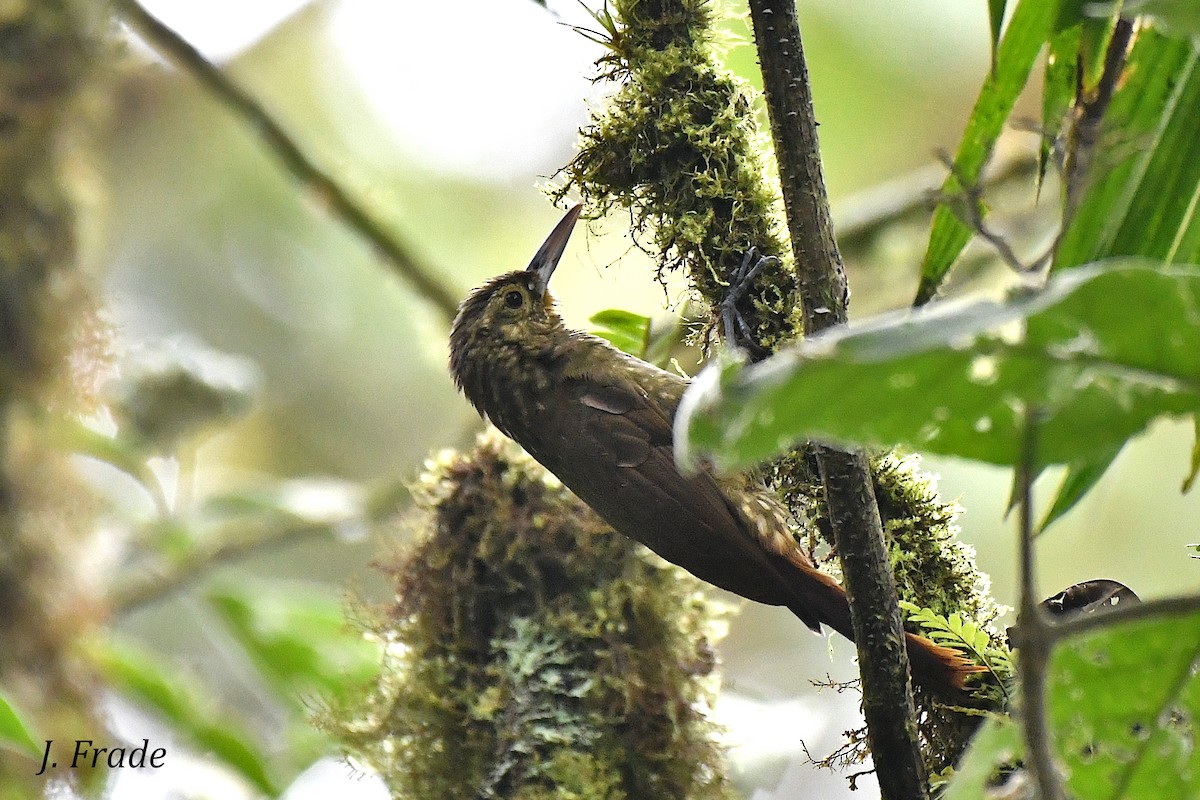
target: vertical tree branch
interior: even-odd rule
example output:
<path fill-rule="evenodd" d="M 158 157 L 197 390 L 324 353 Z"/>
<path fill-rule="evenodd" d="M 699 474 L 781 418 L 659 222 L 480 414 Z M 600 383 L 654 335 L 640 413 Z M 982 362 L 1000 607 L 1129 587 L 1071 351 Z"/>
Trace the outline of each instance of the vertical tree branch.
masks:
<path fill-rule="evenodd" d="M 98 611 L 88 583 L 77 579 L 91 523 L 86 494 L 65 456 L 47 443 L 42 421 L 46 416 L 75 413 L 84 403 L 80 376 L 90 368 L 87 340 L 95 332 L 94 301 L 79 261 L 75 196 L 63 154 L 84 144 L 78 123 L 108 55 L 106 4 L 79 0 L 41 0 L 7 5 L 0 21 L 0 166 L 0 644 L 0 686 L 46 738 L 69 740 L 98 729 L 91 704 L 96 677 L 77 663 L 76 643 L 98 623 Z M 0 749 L 0 797 L 40 797 L 48 774 L 40 779 L 28 759 L 5 748 Z M 86 769 L 70 776 L 74 779 L 94 787 L 97 773 Z"/>
<path fill-rule="evenodd" d="M 1026 410 L 1021 462 L 1016 469 L 1016 490 L 1020 505 L 1020 592 L 1018 624 L 1016 628 L 1021 691 L 1020 715 L 1026 743 L 1028 765 L 1037 790 L 1035 795 L 1043 800 L 1060 800 L 1062 794 L 1046 723 L 1045 692 L 1046 673 L 1051 650 L 1054 644 L 1054 634 L 1038 600 L 1034 570 L 1032 510 L 1032 485 L 1035 475 L 1036 435 L 1039 411 L 1035 408 Z"/>
<path fill-rule="evenodd" d="M 862 677 L 868 739 L 883 799 L 896 800 L 927 797 L 927 781 L 918 743 L 916 722 L 898 601 L 867 460 L 863 454 L 822 447 L 816 450 L 833 530 L 849 596 Z M 794 0 L 750 0 L 750 8 L 784 197 L 790 236 L 800 282 L 806 332 L 810 335 L 847 320 L 848 288 L 844 269 L 834 236 L 822 170 L 813 107 Z"/>

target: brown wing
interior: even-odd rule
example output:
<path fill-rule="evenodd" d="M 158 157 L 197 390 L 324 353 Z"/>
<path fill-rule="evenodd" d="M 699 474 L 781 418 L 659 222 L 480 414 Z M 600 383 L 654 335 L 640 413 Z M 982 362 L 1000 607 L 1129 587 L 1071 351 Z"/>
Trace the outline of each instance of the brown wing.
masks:
<path fill-rule="evenodd" d="M 762 603 L 786 606 L 815 632 L 825 623 L 853 641 L 850 613 L 845 591 L 833 578 L 813 567 L 799 551 L 779 552 L 753 530 L 708 472 L 686 477 L 675 466 L 672 439 L 672 421 L 679 394 L 652 385 L 649 390 L 632 381 L 584 376 L 566 378 L 557 385 L 535 430 L 523 431 L 516 438 L 530 453 L 619 532 L 642 543 L 661 556 L 707 582 Z M 956 698 L 966 676 L 983 668 L 965 662 L 959 654 L 916 635 L 906 636 L 914 677 L 937 691 Z"/>
<path fill-rule="evenodd" d="M 822 616 L 799 597 L 792 586 L 794 567 L 779 555 L 763 550 L 710 474 L 682 475 L 675 465 L 672 442 L 672 419 L 678 395 L 653 384 L 648 390 L 634 381 L 583 376 L 564 379 L 556 388 L 536 429 L 520 440 L 527 450 L 618 531 L 644 544 L 664 558 L 684 568 L 701 579 L 758 602 L 791 607 L 811 628 L 818 629 Z"/>

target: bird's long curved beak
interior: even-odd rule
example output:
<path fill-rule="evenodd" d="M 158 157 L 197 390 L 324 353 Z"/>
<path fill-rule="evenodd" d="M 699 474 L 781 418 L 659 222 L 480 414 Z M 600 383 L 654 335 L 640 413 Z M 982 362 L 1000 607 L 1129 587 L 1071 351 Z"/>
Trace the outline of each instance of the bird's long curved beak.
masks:
<path fill-rule="evenodd" d="M 536 276 L 535 287 L 539 294 L 545 294 L 550 279 L 564 251 L 583 206 L 578 204 L 569 209 L 541 246 L 531 261 L 526 271 Z"/>

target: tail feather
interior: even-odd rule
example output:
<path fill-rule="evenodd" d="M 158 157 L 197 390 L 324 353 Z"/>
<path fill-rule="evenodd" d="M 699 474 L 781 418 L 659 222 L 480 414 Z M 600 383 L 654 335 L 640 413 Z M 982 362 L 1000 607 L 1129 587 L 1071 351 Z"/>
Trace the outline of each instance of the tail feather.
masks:
<path fill-rule="evenodd" d="M 962 653 L 954 649 L 938 645 L 926 638 L 912 633 L 906 633 L 907 647 L 913 680 L 923 687 L 944 698 L 960 694 L 964 691 L 967 678 L 971 675 L 986 671 L 986 667 L 974 663 L 965 658 Z"/>
<path fill-rule="evenodd" d="M 966 681 L 970 675 L 985 671 L 986 668 L 970 661 L 959 651 L 936 644 L 929 639 L 912 633 L 906 633 L 906 642 L 912 676 L 915 683 L 942 699 L 962 700 Z M 855 641 L 848 599 L 844 589 L 829 575 L 808 564 L 799 564 L 793 560 L 791 564 L 803 578 L 790 584 L 796 601 L 789 603 L 789 608 L 812 629 L 819 630 L 818 622 L 827 625 L 848 639 Z"/>

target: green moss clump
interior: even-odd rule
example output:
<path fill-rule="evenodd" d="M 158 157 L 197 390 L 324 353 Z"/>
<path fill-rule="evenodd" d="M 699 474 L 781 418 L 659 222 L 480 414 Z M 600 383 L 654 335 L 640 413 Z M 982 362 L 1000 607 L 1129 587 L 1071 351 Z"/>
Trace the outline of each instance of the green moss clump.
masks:
<path fill-rule="evenodd" d="M 720 64 L 715 52 L 713 4 L 707 0 L 613 0 L 614 15 L 606 11 L 596 14 L 608 52 L 599 62 L 599 78 L 620 84 L 617 92 L 582 130 L 578 153 L 560 173 L 564 182 L 550 190 L 556 201 L 577 190 L 593 214 L 602 215 L 616 209 L 631 211 L 635 243 L 657 260 L 660 279 L 664 270 L 686 269 L 691 284 L 709 304 L 719 304 L 750 247 L 780 260 L 762 271 L 739 306 L 756 347 L 767 353 L 800 332 L 797 284 L 786 243 L 778 224 L 778 192 L 766 176 L 760 154 L 769 146 L 756 127 L 748 88 Z"/>
<path fill-rule="evenodd" d="M 958 504 L 941 499 L 934 477 L 919 470 L 919 457 L 914 455 L 901 456 L 891 452 L 873 457 L 872 465 L 875 493 L 888 540 L 890 556 L 901 598 L 945 616 L 956 614 L 986 629 L 1000 612 L 989 592 L 991 580 L 976 568 L 974 549 L 959 540 L 957 520 L 961 510 Z"/>
<path fill-rule="evenodd" d="M 351 761 L 367 765 L 383 777 L 396 798 L 642 798 L 730 798 L 714 726 L 705 715 L 717 683 L 712 643 L 720 625 L 718 611 L 694 578 L 661 562 L 627 539 L 612 532 L 589 509 L 510 442 L 492 432 L 467 454 L 447 454 L 430 464 L 415 491 L 417 544 L 393 569 L 399 599 L 371 633 L 386 645 L 386 658 L 378 683 L 359 707 L 332 713 L 325 722 L 345 744 Z"/>
<path fill-rule="evenodd" d="M 976 567 L 973 549 L 958 539 L 960 506 L 941 497 L 934 477 L 919 470 L 919 456 L 885 452 L 871 458 L 873 488 L 879 508 L 900 599 L 944 617 L 956 616 L 985 632 L 991 640 L 990 657 L 999 651 L 998 661 L 1007 660 L 1007 645 L 992 624 L 1002 611 L 989 593 L 990 579 Z M 819 555 L 830 572 L 838 574 L 838 563 L 831 553 L 833 539 L 824 504 L 821 478 L 810 448 L 804 447 L 773 461 L 768 473 L 796 518 L 806 523 L 796 534 L 804 548 Z M 923 752 L 932 775 L 955 763 L 981 718 L 942 706 L 918 687 L 914 687 Z M 842 765 L 862 762 L 868 754 L 865 729 L 849 732 L 847 745 L 821 764 Z M 1005 696 L 995 676 L 984 674 L 972 695 L 972 705 L 999 709 Z M 906 625 L 911 632 L 929 634 L 911 620 Z M 976 654 L 966 650 L 963 655 L 977 661 Z"/>

